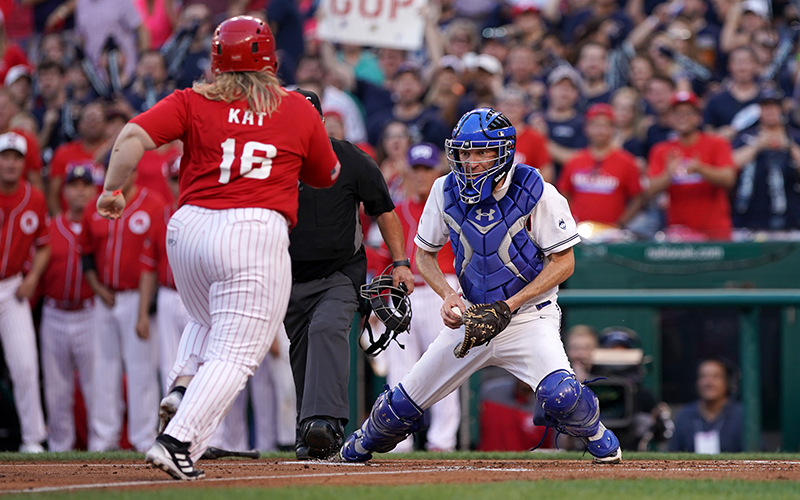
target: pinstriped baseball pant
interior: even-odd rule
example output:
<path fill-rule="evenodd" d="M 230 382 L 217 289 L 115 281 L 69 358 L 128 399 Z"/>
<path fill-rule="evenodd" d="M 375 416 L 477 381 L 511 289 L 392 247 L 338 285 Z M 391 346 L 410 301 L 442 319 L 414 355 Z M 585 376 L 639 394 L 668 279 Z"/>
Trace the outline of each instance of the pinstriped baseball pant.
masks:
<path fill-rule="evenodd" d="M 279 329 L 287 308 L 291 287 L 291 272 L 287 221 L 276 211 L 254 208 L 213 210 L 187 205 L 180 208 L 170 220 L 167 231 L 167 252 L 178 290 L 191 318 L 182 336 L 177 361 L 168 380 L 170 387 L 179 374 L 191 374 L 192 366 L 197 366 L 196 375 L 186 392 L 178 411 L 164 432 L 178 440 L 191 442 L 190 453 L 193 460 L 200 459 L 218 425 L 261 362 Z"/>

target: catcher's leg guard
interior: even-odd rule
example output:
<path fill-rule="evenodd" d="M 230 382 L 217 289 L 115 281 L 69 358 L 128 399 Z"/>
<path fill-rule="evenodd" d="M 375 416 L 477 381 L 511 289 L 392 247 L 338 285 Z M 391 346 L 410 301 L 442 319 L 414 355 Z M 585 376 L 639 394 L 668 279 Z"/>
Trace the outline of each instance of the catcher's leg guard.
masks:
<path fill-rule="evenodd" d="M 363 462 L 369 460 L 374 452 L 384 453 L 391 450 L 410 434 L 424 428 L 424 413 L 407 395 L 400 384 L 394 388 L 387 390 L 380 395 L 374 404 L 369 417 L 364 422 L 360 428 L 346 439 L 341 451 L 341 457 L 344 461 L 353 462 Z"/>
<path fill-rule="evenodd" d="M 588 451 L 594 457 L 596 462 L 607 463 L 615 463 L 621 460 L 619 441 L 611 430 L 606 429 L 599 419 L 599 407 L 597 397 L 590 389 L 579 382 L 572 373 L 562 369 L 550 373 L 541 380 L 536 390 L 537 403 L 534 414 L 534 424 L 555 427 L 559 432 L 583 439 L 587 444 Z"/>

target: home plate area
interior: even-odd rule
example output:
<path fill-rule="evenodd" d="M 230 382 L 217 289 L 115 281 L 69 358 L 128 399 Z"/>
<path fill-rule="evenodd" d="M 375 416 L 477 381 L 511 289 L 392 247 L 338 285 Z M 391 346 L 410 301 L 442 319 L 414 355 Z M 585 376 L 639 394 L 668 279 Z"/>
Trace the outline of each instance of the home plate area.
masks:
<path fill-rule="evenodd" d="M 374 460 L 365 464 L 347 464 L 318 461 L 301 462 L 292 460 L 268 459 L 250 460 L 230 459 L 197 464 L 205 471 L 206 479 L 194 482 L 181 482 L 171 479 L 161 471 L 150 468 L 143 463 L 124 460 L 92 462 L 20 462 L 0 464 L 0 493 L 46 492 L 112 488 L 119 489 L 158 488 L 182 485 L 189 487 L 224 487 L 228 486 L 279 487 L 294 485 L 388 485 L 454 483 L 478 483 L 502 481 L 653 478 L 690 479 L 800 480 L 800 461 L 760 460 L 725 461 L 631 460 L 615 465 L 596 465 L 587 460 Z"/>

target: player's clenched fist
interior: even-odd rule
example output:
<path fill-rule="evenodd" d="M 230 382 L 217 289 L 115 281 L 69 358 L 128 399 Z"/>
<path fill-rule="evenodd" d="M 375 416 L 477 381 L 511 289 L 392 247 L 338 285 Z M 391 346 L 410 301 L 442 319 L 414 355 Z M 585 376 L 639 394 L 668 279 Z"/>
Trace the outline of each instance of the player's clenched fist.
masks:
<path fill-rule="evenodd" d="M 462 323 L 462 312 L 466 310 L 464 303 L 460 296 L 457 293 L 453 292 L 446 296 L 440 312 L 444 323 L 448 328 L 455 329 L 459 328 Z"/>
<path fill-rule="evenodd" d="M 121 216 L 126 204 L 125 199 L 120 190 L 111 192 L 105 190 L 97 200 L 97 210 L 99 214 L 105 218 L 112 220 L 119 219 Z"/>

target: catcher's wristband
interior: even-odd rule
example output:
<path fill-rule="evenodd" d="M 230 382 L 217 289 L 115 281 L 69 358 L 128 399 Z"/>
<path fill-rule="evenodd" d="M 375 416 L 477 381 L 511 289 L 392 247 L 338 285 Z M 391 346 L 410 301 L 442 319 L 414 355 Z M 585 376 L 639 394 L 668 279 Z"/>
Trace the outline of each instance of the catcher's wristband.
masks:
<path fill-rule="evenodd" d="M 394 261 L 393 264 L 393 268 L 402 267 L 404 266 L 410 268 L 411 264 L 409 259 L 405 259 L 405 260 Z"/>
<path fill-rule="evenodd" d="M 113 197 L 118 196 L 122 194 L 122 190 L 120 189 L 114 190 L 110 190 L 104 189 L 103 193 L 105 196 L 109 196 Z"/>

